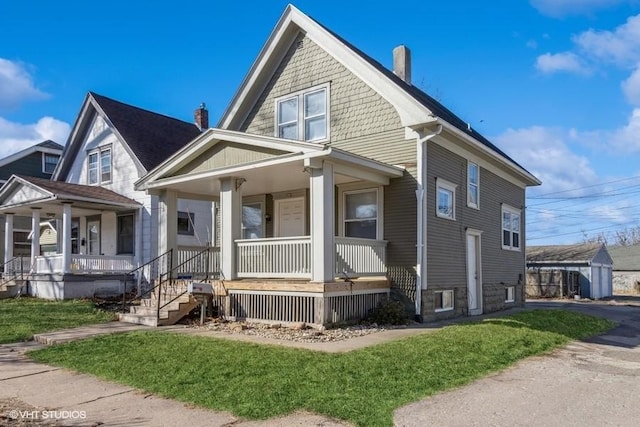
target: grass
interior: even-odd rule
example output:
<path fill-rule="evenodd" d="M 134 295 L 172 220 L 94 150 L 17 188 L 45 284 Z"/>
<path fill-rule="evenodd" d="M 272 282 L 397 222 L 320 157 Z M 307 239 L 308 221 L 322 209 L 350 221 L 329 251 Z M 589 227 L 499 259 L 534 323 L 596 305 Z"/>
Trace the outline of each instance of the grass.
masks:
<path fill-rule="evenodd" d="M 113 313 L 96 309 L 92 302 L 72 300 L 68 301 L 50 301 L 33 298 L 23 298 L 0 300 L 0 344 L 30 340 L 34 334 L 55 330 L 91 324 L 106 322 L 114 319 Z"/>
<path fill-rule="evenodd" d="M 472 381 L 504 368 L 523 358 L 549 351 L 570 341 L 601 333 L 614 325 L 610 321 L 571 312 L 555 310 L 535 310 L 497 319 L 447 327 L 438 331 L 343 354 L 329 354 L 304 350 L 158 332 L 122 334 L 75 342 L 29 353 L 37 361 L 63 366 L 136 387 L 163 396 L 252 419 L 265 419 L 303 409 L 348 421 L 361 426 L 391 426 L 393 410 L 408 403 Z"/>

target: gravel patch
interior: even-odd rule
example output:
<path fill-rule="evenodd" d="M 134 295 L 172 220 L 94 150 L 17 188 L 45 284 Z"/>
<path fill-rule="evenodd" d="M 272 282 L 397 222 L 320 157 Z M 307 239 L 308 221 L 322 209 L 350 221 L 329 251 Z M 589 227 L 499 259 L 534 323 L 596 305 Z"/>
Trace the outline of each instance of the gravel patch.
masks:
<path fill-rule="evenodd" d="M 285 324 L 277 323 L 230 322 L 217 319 L 208 320 L 203 326 L 198 323 L 190 323 L 188 327 L 206 331 L 224 332 L 230 334 L 239 334 L 281 340 L 312 343 L 317 342 L 330 342 L 350 339 L 380 332 L 391 329 L 403 329 L 408 327 L 404 325 L 397 326 L 393 325 L 361 324 L 337 328 L 323 329 L 311 328 L 302 323 Z"/>

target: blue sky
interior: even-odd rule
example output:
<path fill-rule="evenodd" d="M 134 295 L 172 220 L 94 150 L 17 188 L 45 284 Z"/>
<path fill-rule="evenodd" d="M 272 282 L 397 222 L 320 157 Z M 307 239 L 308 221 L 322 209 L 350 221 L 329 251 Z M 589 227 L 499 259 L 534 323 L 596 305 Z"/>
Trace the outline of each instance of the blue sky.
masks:
<path fill-rule="evenodd" d="M 414 84 L 438 99 L 541 179 L 544 185 L 527 191 L 528 244 L 572 243 L 582 241 L 584 234 L 611 233 L 640 226 L 640 104 L 640 0 L 591 0 L 413 1 L 406 2 L 305 0 L 293 4 L 385 65 L 391 66 L 391 49 L 401 43 L 412 48 Z M 64 144 L 87 90 L 190 122 L 197 105 L 206 101 L 214 126 L 288 3 L 284 1 L 142 2 L 114 0 L 106 3 L 34 0 L 30 2 L 6 2 L 0 17 L 0 158 L 47 138 Z"/>

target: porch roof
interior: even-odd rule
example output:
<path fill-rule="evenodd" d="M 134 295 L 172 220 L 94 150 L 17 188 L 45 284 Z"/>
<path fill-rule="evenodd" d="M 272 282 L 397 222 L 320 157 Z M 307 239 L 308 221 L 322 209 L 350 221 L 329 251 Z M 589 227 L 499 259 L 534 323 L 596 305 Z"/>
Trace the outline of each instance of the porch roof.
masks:
<path fill-rule="evenodd" d="M 0 212 L 20 214 L 29 214 L 32 208 L 46 208 L 49 213 L 60 214 L 64 203 L 72 203 L 75 208 L 93 212 L 104 210 L 125 210 L 139 208 L 142 204 L 112 191 L 99 186 L 92 186 L 75 184 L 32 177 L 13 175 L 0 189 Z"/>
<path fill-rule="evenodd" d="M 244 193 L 246 195 L 277 191 L 288 191 L 308 186 L 308 175 L 304 172 L 309 168 L 317 167 L 323 161 L 328 161 L 334 165 L 335 179 L 336 184 L 364 180 L 386 185 L 391 178 L 402 177 L 404 168 L 380 162 L 322 144 L 301 142 L 272 137 L 212 128 L 206 131 L 198 138 L 168 159 L 137 182 L 135 186 L 137 190 L 170 189 L 184 193 L 203 194 L 216 194 L 219 190 L 219 179 L 231 177 L 244 178 L 247 182 Z M 232 144 L 247 150 L 261 151 L 270 150 L 269 154 L 260 159 L 214 166 L 189 171 L 189 164 L 215 147 L 224 144 Z"/>

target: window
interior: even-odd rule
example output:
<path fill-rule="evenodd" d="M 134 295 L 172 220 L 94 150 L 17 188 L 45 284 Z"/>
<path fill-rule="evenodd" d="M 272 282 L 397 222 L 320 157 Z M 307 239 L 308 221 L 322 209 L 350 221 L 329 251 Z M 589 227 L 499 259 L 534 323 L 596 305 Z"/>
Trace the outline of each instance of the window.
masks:
<path fill-rule="evenodd" d="M 282 138 L 305 141 L 317 141 L 326 140 L 328 136 L 327 116 L 328 112 L 328 87 L 325 86 L 301 92 L 281 98 L 276 101 L 277 119 L 277 126 L 276 133 L 278 137 Z"/>
<path fill-rule="evenodd" d="M 256 239 L 264 237 L 263 228 L 263 220 L 262 222 L 263 214 L 262 203 L 251 203 L 242 205 L 242 239 Z"/>
<path fill-rule="evenodd" d="M 455 220 L 455 201 L 456 185 L 442 179 L 438 178 L 436 182 L 437 189 L 436 194 L 436 215 L 439 217 Z"/>
<path fill-rule="evenodd" d="M 453 290 L 446 290 L 444 291 L 438 291 L 434 292 L 435 304 L 435 312 L 449 311 L 454 309 L 454 303 L 453 298 L 454 294 Z"/>
<path fill-rule="evenodd" d="M 520 250 L 520 240 L 521 218 L 520 210 L 504 205 L 503 204 L 502 211 L 502 248 L 509 250 Z"/>
<path fill-rule="evenodd" d="M 472 162 L 468 162 L 468 175 L 467 198 L 467 206 L 474 208 L 479 209 L 479 169 L 478 165 Z"/>
<path fill-rule="evenodd" d="M 350 237 L 376 239 L 378 227 L 378 190 L 367 190 L 352 191 L 344 193 L 344 237 Z"/>
<path fill-rule="evenodd" d="M 31 256 L 31 242 L 29 238 L 30 234 L 30 231 L 24 230 L 13 230 L 13 257 L 24 256 Z"/>
<path fill-rule="evenodd" d="M 60 156 L 55 154 L 43 153 L 43 173 L 50 174 L 52 174 L 54 171 L 60 158 Z"/>
<path fill-rule="evenodd" d="M 134 254 L 134 248 L 135 222 L 135 217 L 133 213 L 129 214 L 121 215 L 117 216 L 117 254 Z"/>
<path fill-rule="evenodd" d="M 194 236 L 194 226 L 195 215 L 192 213 L 182 212 L 178 211 L 177 228 L 177 233 L 180 235 L 189 235 Z"/>
<path fill-rule="evenodd" d="M 510 286 L 505 288 L 505 302 L 509 303 L 515 301 L 515 288 L 514 286 Z"/>
<path fill-rule="evenodd" d="M 111 148 L 103 148 L 97 151 L 89 153 L 88 158 L 88 184 L 100 184 L 109 182 L 112 179 L 111 174 Z"/>
<path fill-rule="evenodd" d="M 77 218 L 72 218 L 71 223 L 71 253 L 74 254 L 79 254 L 78 240 L 79 236 L 79 219 Z"/>

